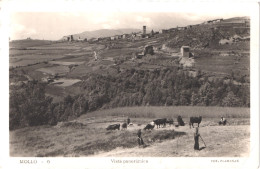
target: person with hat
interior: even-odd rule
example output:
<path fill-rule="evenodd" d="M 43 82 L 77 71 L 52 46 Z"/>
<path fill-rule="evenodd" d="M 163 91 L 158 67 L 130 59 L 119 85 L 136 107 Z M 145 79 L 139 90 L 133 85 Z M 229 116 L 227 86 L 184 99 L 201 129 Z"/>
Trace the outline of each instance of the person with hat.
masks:
<path fill-rule="evenodd" d="M 195 128 L 194 139 L 195 143 L 194 146 L 194 150 L 199 150 L 199 139 L 200 135 L 199 132 L 199 128 L 197 127 Z"/>
<path fill-rule="evenodd" d="M 144 145 L 144 144 L 143 140 L 141 136 L 141 129 L 139 129 L 137 133 L 138 138 L 138 142 L 139 146 Z"/>
<path fill-rule="evenodd" d="M 222 115 L 221 118 L 219 122 L 219 125 L 224 124 L 222 125 L 226 125 L 226 120 Z"/>

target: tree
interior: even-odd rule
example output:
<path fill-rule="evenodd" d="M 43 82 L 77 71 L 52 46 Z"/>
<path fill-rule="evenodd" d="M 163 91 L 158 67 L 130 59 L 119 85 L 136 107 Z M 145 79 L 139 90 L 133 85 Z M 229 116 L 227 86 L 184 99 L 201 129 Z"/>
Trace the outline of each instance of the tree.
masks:
<path fill-rule="evenodd" d="M 207 82 L 201 86 L 198 93 L 199 95 L 199 105 L 202 105 L 209 106 L 212 101 L 213 93 L 212 87 L 211 86 L 209 82 Z"/>
<path fill-rule="evenodd" d="M 237 107 L 242 105 L 242 101 L 235 95 L 234 94 L 231 90 L 227 95 L 222 101 L 222 106 L 229 107 Z"/>
<path fill-rule="evenodd" d="M 194 92 L 192 92 L 191 101 L 191 106 L 194 106 L 198 104 L 199 102 L 199 98 L 198 94 L 197 94 Z"/>
<path fill-rule="evenodd" d="M 50 97 L 46 97 L 45 94 L 45 84 L 41 84 L 36 81 L 32 81 L 27 83 L 12 90 L 10 90 L 10 115 L 9 113 L 10 118 L 9 121 L 10 125 L 10 129 L 13 129 L 21 127 L 29 126 L 33 126 L 47 124 L 50 118 L 50 107 L 52 102 L 52 98 Z"/>

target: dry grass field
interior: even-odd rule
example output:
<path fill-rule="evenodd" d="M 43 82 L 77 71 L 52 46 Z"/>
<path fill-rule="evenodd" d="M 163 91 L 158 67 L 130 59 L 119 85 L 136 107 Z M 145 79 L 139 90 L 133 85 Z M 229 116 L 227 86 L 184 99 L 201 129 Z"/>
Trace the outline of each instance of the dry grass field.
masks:
<path fill-rule="evenodd" d="M 145 107 L 136 108 L 123 108 L 104 110 L 83 115 L 77 119 L 70 122 L 63 122 L 59 123 L 55 126 L 45 126 L 31 127 L 10 131 L 10 156 L 67 156 L 71 157 L 84 156 L 140 156 L 173 157 L 197 157 L 195 156 L 241 157 L 248 156 L 250 143 L 250 126 L 249 109 L 206 107 L 193 108 L 187 107 L 148 107 L 148 109 L 156 111 L 152 116 L 144 111 Z M 175 116 L 182 110 L 187 113 L 181 114 L 186 125 L 178 127 L 168 125 L 164 128 L 155 129 L 151 131 L 146 131 L 142 130 L 142 136 L 146 145 L 145 147 L 139 147 L 137 143 L 137 133 L 138 129 L 142 129 L 151 121 L 159 117 L 174 117 L 175 124 L 177 124 Z M 199 151 L 193 151 L 193 135 L 194 129 L 189 129 L 187 115 L 196 115 L 199 110 L 206 113 L 201 113 L 203 117 L 200 127 L 200 132 L 206 144 L 206 148 L 201 140 L 199 146 L 203 149 Z M 134 126 L 130 126 L 125 130 L 106 131 L 106 127 L 111 124 L 121 123 L 125 122 L 128 114 Z M 228 122 L 227 126 L 218 126 L 217 122 L 222 114 L 227 118 Z M 131 112 L 136 112 L 139 116 L 132 115 Z M 212 115 L 207 115 L 208 112 L 212 112 Z M 120 110 L 122 114 L 117 114 Z"/>
<path fill-rule="evenodd" d="M 201 115 L 202 117 L 211 118 L 219 118 L 222 116 L 229 118 L 250 118 L 250 110 L 249 108 L 245 108 L 215 107 L 210 107 L 188 106 L 170 106 L 164 107 L 148 106 L 145 106 L 141 107 L 126 107 L 104 110 L 100 110 L 93 113 L 89 113 L 85 115 L 83 115 L 83 117 L 85 116 L 89 117 L 93 116 L 97 117 L 98 116 L 126 116 L 140 118 L 158 118 L 162 117 L 171 118 L 177 118 L 178 114 L 185 118 L 187 118 L 191 116 L 197 116 Z"/>
<path fill-rule="evenodd" d="M 250 64 L 250 54 L 246 52 L 249 50 L 229 50 L 221 49 L 223 50 L 219 50 L 209 51 L 205 50 L 205 54 L 204 52 L 199 54 L 199 55 L 195 60 L 195 68 L 198 69 L 202 70 L 207 72 L 214 73 L 218 72 L 218 74 L 223 74 L 228 75 L 231 71 L 238 73 L 238 72 L 242 75 L 244 75 L 249 76 L 250 72 L 248 65 Z"/>

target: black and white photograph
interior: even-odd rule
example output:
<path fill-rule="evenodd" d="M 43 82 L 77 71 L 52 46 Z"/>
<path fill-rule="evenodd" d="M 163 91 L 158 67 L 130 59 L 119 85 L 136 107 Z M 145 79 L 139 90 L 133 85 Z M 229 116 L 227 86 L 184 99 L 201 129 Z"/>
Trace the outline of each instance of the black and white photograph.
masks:
<path fill-rule="evenodd" d="M 230 157 L 229 163 L 239 163 L 240 158 L 246 159 L 252 157 L 252 150 L 258 146 L 251 143 L 255 136 L 252 132 L 252 123 L 258 123 L 259 113 L 251 110 L 259 110 L 252 96 L 254 89 L 259 93 L 258 86 L 252 87 L 252 81 L 258 79 L 252 73 L 252 68 L 258 75 L 257 60 L 253 56 L 252 28 L 254 17 L 248 10 L 221 10 L 213 5 L 212 10 L 171 10 L 160 11 L 144 10 L 114 10 L 32 11 L 12 11 L 9 16 L 8 49 L 8 112 L 3 112 L 8 114 L 8 150 L 10 158 L 18 158 L 20 163 L 23 158 L 31 157 L 21 163 L 35 163 L 31 158 L 37 158 L 36 163 L 40 163 L 40 159 L 59 157 L 66 161 L 66 158 L 100 159 L 105 158 L 110 161 L 110 165 L 124 163 L 148 163 L 148 157 L 163 158 L 199 159 L 210 158 L 211 165 Z"/>

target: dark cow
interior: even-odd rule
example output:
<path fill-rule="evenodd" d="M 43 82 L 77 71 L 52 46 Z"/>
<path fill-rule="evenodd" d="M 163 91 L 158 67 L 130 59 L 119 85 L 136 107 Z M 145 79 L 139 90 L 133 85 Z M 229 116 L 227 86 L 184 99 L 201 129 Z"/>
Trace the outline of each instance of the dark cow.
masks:
<path fill-rule="evenodd" d="M 159 129 L 162 124 L 165 128 L 166 124 L 166 118 L 163 119 L 159 119 L 152 121 L 157 125 L 157 129 L 159 125 Z"/>
<path fill-rule="evenodd" d="M 126 129 L 127 129 L 127 123 L 123 123 L 121 128 L 123 129 L 121 130 Z"/>
<path fill-rule="evenodd" d="M 110 130 L 116 130 L 116 129 L 120 130 L 120 124 L 112 124 L 114 125 L 110 125 L 105 129 Z"/>
<path fill-rule="evenodd" d="M 227 121 L 225 120 L 223 121 L 219 121 L 219 125 L 226 125 Z"/>
<path fill-rule="evenodd" d="M 193 123 L 198 123 L 198 127 L 199 127 L 199 123 L 200 124 L 202 120 L 202 116 L 198 116 L 200 117 L 190 117 L 190 121 L 189 124 L 191 129 L 191 125 L 194 129 Z"/>
<path fill-rule="evenodd" d="M 146 130 L 152 130 L 153 129 L 155 125 L 147 124 L 145 128 L 143 129 Z"/>
<path fill-rule="evenodd" d="M 171 126 L 172 124 L 173 126 L 174 120 L 172 119 L 167 119 L 166 122 L 167 123 Z"/>
<path fill-rule="evenodd" d="M 179 127 L 180 126 L 184 126 L 185 125 L 183 120 L 181 116 L 178 116 L 177 119 Z"/>

